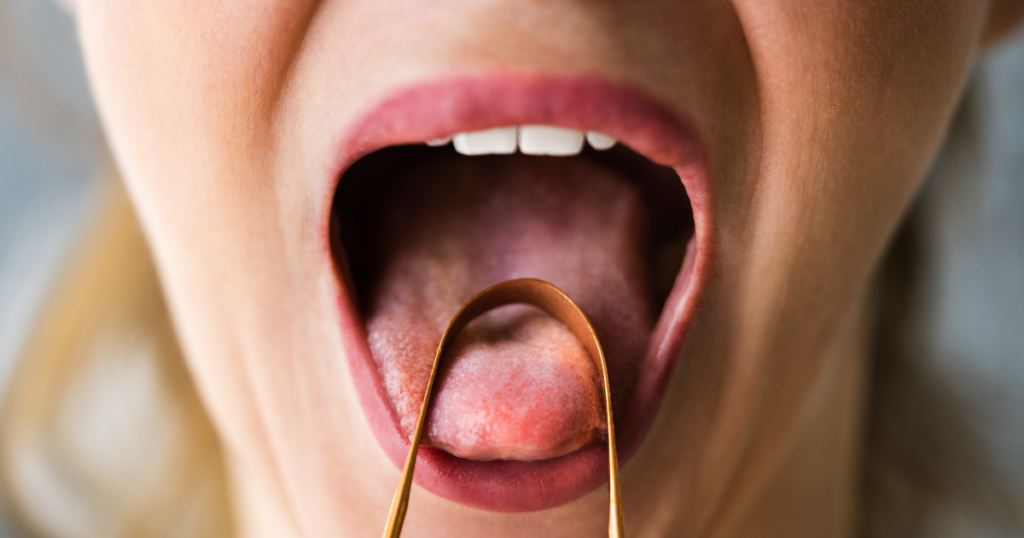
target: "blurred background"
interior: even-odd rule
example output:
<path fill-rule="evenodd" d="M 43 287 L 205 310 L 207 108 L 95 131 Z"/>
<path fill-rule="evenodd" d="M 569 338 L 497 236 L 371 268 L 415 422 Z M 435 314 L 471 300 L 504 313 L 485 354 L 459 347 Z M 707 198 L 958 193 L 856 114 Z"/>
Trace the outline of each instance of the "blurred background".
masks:
<path fill-rule="evenodd" d="M 103 197 L 99 186 L 110 161 L 88 87 L 72 18 L 55 2 L 46 0 L 0 0 L 0 403 L 10 393 L 10 383 L 30 335 L 48 299 L 50 291 L 73 256 L 88 227 L 96 219 Z M 56 524 L 51 536 L 103 536 L 98 526 L 80 517 L 82 503 L 74 503 L 74 496 L 54 486 L 60 474 L 35 472 L 36 493 L 43 492 L 41 506 L 50 506 L 47 518 Z M 26 538 L 26 529 L 15 525 L 11 509 L 4 501 L 0 507 L 0 538 Z M 92 431 L 110 440 L 109 431 L 92 427 Z M 128 435 L 148 435 L 142 429 Z M 139 403 L 128 400 L 120 403 L 129 406 Z M 51 464 L 52 458 L 37 461 Z"/>
<path fill-rule="evenodd" d="M 920 271 L 917 275 L 918 314 L 907 332 L 914 349 L 963 401 L 973 424 L 980 430 L 985 453 L 1005 481 L 1018 508 L 1024 510 L 1024 36 L 1019 35 L 985 54 L 974 73 L 953 129 L 918 204 Z M 5 393 L 27 340 L 52 287 L 82 237 L 82 231 L 98 214 L 102 197 L 99 178 L 109 170 L 110 162 L 90 96 L 71 18 L 53 2 L 42 0 L 0 0 L 0 402 Z M 937 517 L 934 536 L 1011 536 L 953 510 Z M 0 538 L 16 536 L 3 511 L 0 506 Z"/>
<path fill-rule="evenodd" d="M 98 120 L 92 103 L 72 20 L 55 2 L 35 0 L 0 0 L 0 394 L 4 389 L 20 349 L 51 284 L 88 218 L 94 201 L 94 181 L 107 156 Z"/>

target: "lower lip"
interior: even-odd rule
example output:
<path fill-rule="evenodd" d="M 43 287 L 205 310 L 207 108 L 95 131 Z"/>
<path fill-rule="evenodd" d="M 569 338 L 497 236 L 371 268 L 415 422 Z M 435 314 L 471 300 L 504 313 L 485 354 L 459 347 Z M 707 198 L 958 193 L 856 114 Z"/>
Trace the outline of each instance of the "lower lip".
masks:
<path fill-rule="evenodd" d="M 703 158 L 692 132 L 664 107 L 632 89 L 600 80 L 507 76 L 453 81 L 417 87 L 391 96 L 366 115 L 341 139 L 342 154 L 335 171 L 335 182 L 349 165 L 363 155 L 386 146 L 413 142 L 496 125 L 545 124 L 606 132 L 658 163 L 673 166 L 682 179 L 693 206 L 695 232 L 674 291 L 664 306 L 625 416 L 615 418 L 620 466 L 629 461 L 646 434 L 661 403 L 667 381 L 675 365 L 703 278 L 708 217 L 705 207 L 706 190 Z M 476 508 L 499 512 L 525 512 L 557 507 L 579 498 L 608 481 L 607 449 L 598 441 L 564 456 L 543 461 L 470 461 L 427 446 L 420 448 L 414 481 L 419 486 L 446 499 Z M 398 468 L 402 467 L 410 446 L 378 374 L 352 292 L 352 283 L 338 270 L 341 335 L 365 417 L 384 452 Z"/>

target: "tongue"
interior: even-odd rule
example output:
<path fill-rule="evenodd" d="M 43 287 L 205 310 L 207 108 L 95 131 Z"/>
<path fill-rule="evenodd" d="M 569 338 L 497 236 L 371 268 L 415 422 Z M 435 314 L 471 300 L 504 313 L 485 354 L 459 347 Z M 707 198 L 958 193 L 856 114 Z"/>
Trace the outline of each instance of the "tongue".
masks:
<path fill-rule="evenodd" d="M 626 180 L 582 158 L 498 157 L 453 158 L 409 170 L 398 177 L 371 221 L 376 255 L 374 275 L 365 304 L 369 344 L 391 402 L 407 435 L 413 431 L 436 347 L 447 322 L 467 300 L 490 285 L 513 278 L 533 277 L 550 281 L 576 300 L 594 323 L 607 353 L 616 408 L 633 383 L 655 319 L 649 284 L 647 220 L 639 196 Z M 568 329 L 540 310 L 524 305 L 509 305 L 475 319 L 456 339 L 437 382 L 425 442 L 459 457 L 476 460 L 536 460 L 556 457 L 573 451 L 600 436 L 605 424 L 598 372 L 582 345 Z"/>

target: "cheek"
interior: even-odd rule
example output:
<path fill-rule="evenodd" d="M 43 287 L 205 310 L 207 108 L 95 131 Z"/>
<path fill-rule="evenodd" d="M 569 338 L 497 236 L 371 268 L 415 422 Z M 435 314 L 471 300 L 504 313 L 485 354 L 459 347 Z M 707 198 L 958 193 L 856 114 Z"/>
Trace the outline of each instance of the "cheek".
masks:
<path fill-rule="evenodd" d="M 160 265 L 170 278 L 233 279 L 232 271 L 258 260 L 264 251 L 305 223 L 278 215 L 282 202 L 273 171 L 276 103 L 313 7 L 313 1 L 246 1 L 184 2 L 87 0 L 77 9 L 80 35 L 94 94 L 116 159 Z M 178 275 L 182 266 L 192 271 L 189 276 Z M 293 188 L 291 197 L 309 195 Z"/>
<path fill-rule="evenodd" d="M 273 260 L 305 258 L 283 249 L 314 242 L 307 237 L 295 242 L 295 227 L 315 234 L 318 229 L 279 215 L 281 203 L 270 164 L 276 98 L 312 8 L 310 1 L 250 2 L 184 2 L 84 0 L 77 8 L 80 36 L 94 94 L 113 152 L 150 242 L 188 357 L 236 356 L 231 341 L 239 320 L 255 302 L 268 300 L 289 278 L 299 279 Z M 229 361 L 195 361 L 199 384 L 218 387 L 214 399 L 233 409 L 247 396 L 233 384 L 240 376 Z M 231 413 L 243 417 L 245 410 Z"/>
<path fill-rule="evenodd" d="M 272 120 L 274 103 L 310 12 L 312 1 L 182 2 L 92 0 L 81 2 L 78 11 L 79 30 L 95 96 L 114 151 L 136 199 L 145 206 L 149 191 L 161 191 L 163 205 L 173 205 L 185 191 L 212 179 L 223 182 L 247 180 L 247 169 L 253 165 L 237 157 L 267 143 L 267 126 Z"/>
<path fill-rule="evenodd" d="M 767 2 L 739 0 L 735 4 L 746 32 L 761 90 L 766 129 L 765 138 L 770 150 L 792 161 L 818 159 L 817 166 L 828 166 L 830 161 L 839 161 L 857 170 L 875 166 L 898 167 L 890 175 L 917 176 L 933 152 L 963 85 L 983 20 L 983 7 L 937 0 L 922 0 L 896 3 L 877 0 L 828 2 L 804 1 Z"/>
<path fill-rule="evenodd" d="M 737 206 L 747 218 L 753 213 L 765 229 L 788 238 L 785 247 L 835 250 L 839 239 L 858 256 L 860 267 L 875 257 L 920 182 L 938 146 L 966 78 L 982 22 L 982 7 L 934 0 L 895 3 L 875 0 L 831 2 L 799 1 L 771 2 L 736 0 L 736 8 L 747 35 L 762 97 L 764 140 L 761 167 L 755 184 L 743 187 L 749 199 Z M 731 222 L 744 220 L 737 213 Z"/>
<path fill-rule="evenodd" d="M 784 422 L 796 414 L 841 323 L 867 285 L 868 278 L 938 148 L 965 81 L 981 23 L 981 7 L 926 0 L 900 3 L 870 0 L 832 2 L 739 0 L 735 3 L 750 49 L 760 95 L 763 138 L 758 173 L 738 178 L 730 204 L 720 204 L 719 236 L 729 238 L 719 246 L 721 267 L 729 267 L 720 283 L 724 316 L 734 324 L 734 361 L 751 369 L 750 377 L 733 381 L 761 384 L 761 423 Z"/>

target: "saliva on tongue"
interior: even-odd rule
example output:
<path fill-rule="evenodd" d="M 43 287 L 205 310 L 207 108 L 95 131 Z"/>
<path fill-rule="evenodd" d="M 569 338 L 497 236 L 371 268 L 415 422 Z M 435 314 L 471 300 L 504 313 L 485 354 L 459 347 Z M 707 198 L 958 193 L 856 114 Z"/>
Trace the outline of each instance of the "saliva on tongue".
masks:
<path fill-rule="evenodd" d="M 634 381 L 654 324 L 654 307 L 650 292 L 648 223 L 643 202 L 631 184 L 608 169 L 582 158 L 492 156 L 451 158 L 408 169 L 394 177 L 379 207 L 370 214 L 375 268 L 364 303 L 369 343 L 385 389 L 406 433 L 412 436 L 436 346 L 450 319 L 467 300 L 487 287 L 507 279 L 530 277 L 544 279 L 561 288 L 581 306 L 595 326 L 607 354 L 614 395 L 621 397 Z M 438 378 L 424 443 L 469 460 L 541 460 L 565 455 L 600 437 L 605 428 L 599 373 L 586 351 L 569 329 L 539 309 L 525 305 L 508 305 L 477 318 L 456 338 Z"/>

